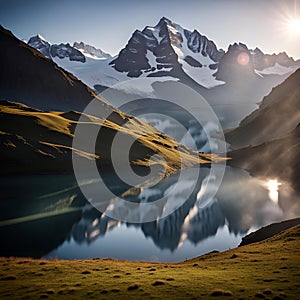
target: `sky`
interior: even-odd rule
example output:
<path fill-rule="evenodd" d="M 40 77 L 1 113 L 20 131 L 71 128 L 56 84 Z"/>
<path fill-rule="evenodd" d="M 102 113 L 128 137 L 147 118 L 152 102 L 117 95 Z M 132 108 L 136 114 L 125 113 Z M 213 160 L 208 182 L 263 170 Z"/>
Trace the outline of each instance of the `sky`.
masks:
<path fill-rule="evenodd" d="M 72 43 L 76 41 L 82 41 L 115 55 L 125 46 L 132 34 L 137 29 L 141 30 L 147 25 L 152 26 L 156 25 L 161 17 L 165 16 L 185 28 L 191 30 L 197 29 L 199 32 L 215 42 L 218 48 L 227 49 L 229 45 L 235 42 L 242 42 L 252 49 L 259 47 L 263 52 L 272 54 L 284 51 L 296 59 L 300 59 L 300 0 L 180 0 L 88 0 L 84 1 L 58 0 L 43 1 L 29 0 L 0 0 L 0 24 L 14 33 L 18 38 L 28 40 L 32 35 L 40 34 L 51 43 Z"/>

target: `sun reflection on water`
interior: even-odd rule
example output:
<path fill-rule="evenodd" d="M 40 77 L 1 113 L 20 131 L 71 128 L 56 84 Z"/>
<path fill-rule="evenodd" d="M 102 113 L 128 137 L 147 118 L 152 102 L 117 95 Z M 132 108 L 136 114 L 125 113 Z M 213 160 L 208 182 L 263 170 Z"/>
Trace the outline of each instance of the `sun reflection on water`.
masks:
<path fill-rule="evenodd" d="M 270 179 L 272 180 L 268 180 L 267 184 L 267 188 L 268 188 L 269 192 L 268 194 L 270 199 L 275 203 L 278 203 L 279 193 L 278 194 L 279 186 L 282 184 L 276 180 L 278 179 Z"/>

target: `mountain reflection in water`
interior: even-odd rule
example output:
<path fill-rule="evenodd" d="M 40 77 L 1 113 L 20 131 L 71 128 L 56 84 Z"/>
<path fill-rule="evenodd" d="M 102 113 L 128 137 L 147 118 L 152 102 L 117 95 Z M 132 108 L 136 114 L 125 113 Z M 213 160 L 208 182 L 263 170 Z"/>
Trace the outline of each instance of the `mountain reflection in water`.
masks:
<path fill-rule="evenodd" d="M 242 238 L 247 232 L 270 223 L 299 216 L 300 212 L 299 198 L 286 182 L 278 186 L 278 202 L 274 202 L 270 197 L 270 192 L 266 184 L 269 180 L 254 178 L 243 170 L 226 167 L 226 171 L 221 185 L 214 197 L 210 197 L 217 188 L 212 180 L 208 181 L 209 168 L 201 168 L 200 175 L 195 188 L 188 199 L 176 211 L 164 218 L 158 218 L 154 221 L 140 224 L 131 224 L 115 220 L 98 211 L 84 199 L 75 183 L 74 178 L 65 176 L 53 178 L 53 186 L 49 188 L 49 177 L 30 178 L 11 181 L 7 188 L 6 196 L 12 193 L 13 185 L 20 184 L 14 195 L 10 197 L 10 205 L 1 200 L 1 211 L 0 232 L 3 243 L 0 255 L 8 255 L 71 259 L 76 258 L 109 257 L 120 259 L 166 261 L 179 261 L 211 251 L 216 250 L 220 251 L 237 246 Z M 177 182 L 179 176 L 175 174 L 153 187 L 140 189 L 128 197 L 130 201 L 141 202 L 154 201 L 162 196 Z M 60 207 L 77 207 L 77 210 L 61 214 L 45 216 L 19 223 L 7 224 L 7 218 L 17 220 L 21 215 L 15 213 L 16 204 L 23 216 L 36 214 L 50 210 L 59 212 Z M 164 205 L 170 205 L 182 201 L 180 192 L 169 197 Z M 30 189 L 30 185 L 36 185 L 36 191 L 23 199 L 24 189 Z M 191 185 L 188 179 L 181 183 L 181 191 L 189 189 Z M 115 194 L 121 194 L 125 191 L 121 187 L 113 187 Z M 186 170 L 187 174 L 185 178 L 189 178 L 189 170 Z M 26 183 L 26 187 L 22 187 L 20 182 Z"/>

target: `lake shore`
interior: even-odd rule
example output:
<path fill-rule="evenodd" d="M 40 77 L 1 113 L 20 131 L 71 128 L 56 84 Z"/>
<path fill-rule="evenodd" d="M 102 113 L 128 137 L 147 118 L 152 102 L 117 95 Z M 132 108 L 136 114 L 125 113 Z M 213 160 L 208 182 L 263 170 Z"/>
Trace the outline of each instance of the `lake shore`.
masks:
<path fill-rule="evenodd" d="M 256 243 L 222 252 L 214 252 L 180 263 L 163 263 L 120 261 L 108 259 L 74 260 L 51 260 L 23 258 L 0 258 L 0 299 L 38 299 L 42 298 L 83 299 L 91 298 L 98 299 L 158 299 L 206 299 L 212 297 L 239 299 L 259 298 L 264 299 L 296 299 L 299 293 L 300 259 L 299 243 L 300 239 L 300 224 L 282 232 L 266 240 Z"/>

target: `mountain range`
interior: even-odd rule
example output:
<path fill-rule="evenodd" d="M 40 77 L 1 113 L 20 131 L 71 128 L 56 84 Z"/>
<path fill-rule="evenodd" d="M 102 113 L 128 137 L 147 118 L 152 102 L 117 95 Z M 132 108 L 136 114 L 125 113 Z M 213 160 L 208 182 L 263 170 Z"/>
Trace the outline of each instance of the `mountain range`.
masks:
<path fill-rule="evenodd" d="M 234 79 L 241 73 L 248 73 L 248 75 L 258 76 L 262 77 L 271 74 L 282 75 L 291 73 L 300 63 L 295 61 L 284 52 L 277 54 L 264 54 L 258 47 L 251 51 L 245 44 L 237 43 L 230 45 L 227 51 L 217 48 L 216 44 L 205 36 L 200 34 L 197 30 L 190 31 L 173 22 L 163 16 L 155 27 L 147 26 L 141 31 L 137 30 L 133 33 L 126 46 L 120 51 L 118 55 L 106 62 L 119 73 L 125 73 L 127 77 L 156 77 L 169 76 L 180 79 L 184 77 L 183 72 L 203 87 L 210 88 L 224 83 Z M 82 42 L 73 44 L 73 47 L 68 44 L 50 45 L 42 36 L 38 35 L 29 39 L 28 44 L 41 52 L 47 57 L 59 57 L 60 59 L 68 57 L 72 61 L 87 62 L 76 50 L 81 51 L 83 55 L 92 58 L 112 58 L 109 54 L 105 53 L 101 50 L 85 44 Z M 118 78 L 117 72 L 114 77 Z"/>
<path fill-rule="evenodd" d="M 246 45 L 241 43 L 230 45 L 226 52 L 222 49 L 218 49 L 215 43 L 195 30 L 191 32 L 168 19 L 162 18 L 155 27 L 148 26 L 142 31 L 136 30 L 128 42 L 125 48 L 121 49 L 119 55 L 109 63 L 119 72 L 126 72 L 128 77 L 139 77 L 143 75 L 148 77 L 171 76 L 181 78 L 183 72 L 199 84 L 208 88 L 228 82 L 230 77 L 235 75 L 235 73 L 249 72 L 258 76 L 274 72 L 276 74 L 276 67 L 284 69 L 286 73 L 292 72 L 289 68 L 295 65 L 295 61 L 285 53 L 281 53 L 277 55 L 265 55 L 260 49 L 249 50 Z M 244 55 L 245 61 L 242 61 Z M 275 68 L 273 71 L 269 68 Z"/>
<path fill-rule="evenodd" d="M 71 156 L 72 150 L 78 155 L 85 159 L 101 156 L 100 160 L 105 165 L 109 162 L 110 152 L 109 145 L 117 131 L 121 131 L 126 136 L 136 139 L 139 134 L 143 135 L 134 146 L 132 159 L 139 161 L 142 165 L 153 153 L 159 153 L 159 148 L 165 152 L 163 144 L 171 143 L 167 149 L 173 160 L 181 150 L 178 143 L 164 135 L 156 129 L 143 121 L 125 114 L 111 106 L 91 89 L 85 85 L 73 75 L 59 67 L 51 60 L 47 59 L 44 55 L 19 40 L 10 32 L 0 27 L 0 41 L 2 45 L 0 49 L 1 64 L 0 81 L 0 106 L 1 122 L 0 126 L 1 136 L 1 163 L 3 167 L 0 171 L 5 174 L 23 170 L 27 172 L 34 171 L 72 171 Z M 92 116 L 86 116 L 87 126 L 94 126 L 89 124 L 93 119 L 97 125 L 97 118 L 101 119 L 104 115 L 108 115 L 109 124 L 103 125 L 101 129 L 106 142 L 99 143 L 97 148 L 98 154 L 86 153 L 83 144 L 81 149 L 72 149 L 72 142 L 76 125 L 82 111 L 93 99 L 97 100 L 99 110 L 94 112 Z M 183 146 L 182 154 L 190 159 L 195 163 L 199 158 L 197 153 L 193 154 Z M 176 164 L 174 160 L 170 166 L 173 172 Z M 191 157 L 195 154 L 197 159 Z M 138 126 L 139 132 L 135 132 Z M 126 123 L 126 128 L 122 127 Z"/>
<path fill-rule="evenodd" d="M 169 80 L 181 82 L 191 87 L 201 94 L 214 109 L 224 128 L 236 127 L 241 120 L 254 110 L 263 97 L 271 91 L 273 87 L 279 84 L 297 69 L 300 65 L 300 61 L 296 61 L 284 52 L 277 54 L 266 54 L 256 47 L 253 51 L 242 43 L 235 43 L 229 46 L 227 50 L 219 49 L 215 43 L 196 30 L 190 31 L 164 17 L 162 17 L 156 26 L 146 26 L 142 31 L 136 30 L 129 39 L 127 45 L 114 57 L 100 60 L 92 58 L 91 51 L 85 52 L 84 47 L 74 42 L 74 52 L 79 49 L 84 56 L 77 61 L 73 59 L 61 59 L 69 56 L 56 55 L 51 57 L 58 65 L 72 73 L 93 89 L 101 93 L 107 87 L 112 87 L 117 83 L 125 81 L 131 78 L 148 78 L 150 87 L 154 81 L 164 81 Z M 43 51 L 45 42 L 41 39 L 39 43 L 28 43 L 35 48 Z M 143 97 L 149 96 L 145 91 L 145 87 L 141 87 L 138 94 Z M 136 85 L 134 89 L 139 89 Z"/>
<path fill-rule="evenodd" d="M 109 58 L 112 56 L 105 52 L 90 45 L 86 44 L 82 42 L 74 42 L 72 47 L 69 43 L 51 44 L 44 39 L 40 34 L 37 35 L 30 38 L 27 44 L 32 47 L 39 51 L 46 57 L 52 59 L 56 57 L 62 59 L 66 58 L 71 61 L 82 62 L 82 63 L 86 62 L 86 57 L 89 57 L 93 59 L 104 59 Z"/>

